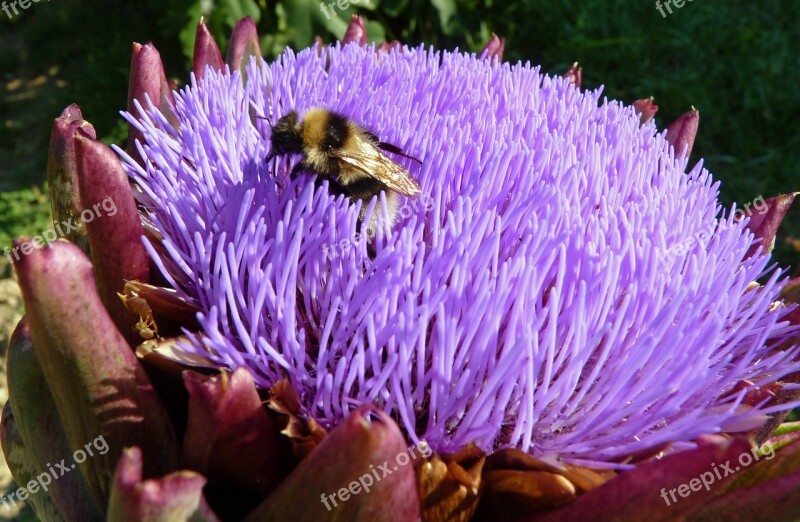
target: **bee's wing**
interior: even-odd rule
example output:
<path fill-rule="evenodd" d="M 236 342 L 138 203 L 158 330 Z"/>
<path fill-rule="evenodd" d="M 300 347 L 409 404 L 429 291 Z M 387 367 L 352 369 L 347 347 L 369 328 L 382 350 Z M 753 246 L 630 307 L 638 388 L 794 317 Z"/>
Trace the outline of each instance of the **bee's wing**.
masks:
<path fill-rule="evenodd" d="M 416 180 L 411 176 L 407 170 L 384 154 L 371 142 L 357 135 L 355 139 L 355 147 L 351 147 L 347 150 L 339 149 L 332 152 L 333 156 L 343 163 L 362 172 L 386 185 L 390 189 L 408 197 L 414 197 L 420 194 L 420 187 Z"/>

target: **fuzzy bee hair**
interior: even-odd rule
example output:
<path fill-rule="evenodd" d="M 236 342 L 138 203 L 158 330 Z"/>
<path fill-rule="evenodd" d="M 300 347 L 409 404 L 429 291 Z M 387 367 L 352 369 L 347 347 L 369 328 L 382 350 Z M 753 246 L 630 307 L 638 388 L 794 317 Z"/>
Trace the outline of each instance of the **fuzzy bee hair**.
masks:
<path fill-rule="evenodd" d="M 387 208 L 383 209 L 379 202 L 370 221 L 370 230 L 378 225 L 384 210 L 389 217 L 388 227 L 394 223 L 398 205 L 397 194 L 416 198 L 420 193 L 419 185 L 406 169 L 388 157 L 381 149 L 418 161 L 395 146 L 381 141 L 376 136 L 348 118 L 323 108 L 314 108 L 305 112 L 301 121 L 294 110 L 280 118 L 273 127 L 271 139 L 272 150 L 267 159 L 286 154 L 300 154 L 304 157 L 292 170 L 292 175 L 303 169 L 325 177 L 333 183 L 334 191 L 348 196 L 352 201 L 361 200 L 362 204 L 360 219 L 364 218 L 370 200 L 384 190 Z"/>

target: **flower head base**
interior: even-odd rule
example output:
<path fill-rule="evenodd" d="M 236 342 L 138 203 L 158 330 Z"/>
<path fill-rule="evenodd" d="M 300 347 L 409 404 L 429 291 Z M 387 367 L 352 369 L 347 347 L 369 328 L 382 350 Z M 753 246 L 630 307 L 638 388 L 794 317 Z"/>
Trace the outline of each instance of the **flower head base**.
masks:
<path fill-rule="evenodd" d="M 248 366 L 264 388 L 287 376 L 311 416 L 332 427 L 360 404 L 373 402 L 396 419 L 412 441 L 427 440 L 438 452 L 457 449 L 472 441 L 487 450 L 508 444 L 538 456 L 558 455 L 574 461 L 609 462 L 708 432 L 750 430 L 772 410 L 744 405 L 736 384 L 746 378 L 761 386 L 798 370 L 797 349 L 769 350 L 797 333 L 784 319 L 785 309 L 772 306 L 780 293 L 779 273 L 773 272 L 761 287 L 747 291 L 750 283 L 765 274 L 767 256 L 745 257 L 754 237 L 732 218 L 720 215 L 715 181 L 699 164 L 685 174 L 687 163 L 651 125 L 642 126 L 632 107 L 601 100 L 599 91 L 582 93 L 567 79 L 544 76 L 535 68 L 422 49 L 380 54 L 353 44 L 321 54 L 314 49 L 284 55 L 274 64 L 249 62 L 246 86 L 240 77 L 207 69 L 202 80 L 174 95 L 177 130 L 152 105 L 130 118 L 141 133 L 144 168 L 126 156 L 128 172 L 143 189 L 137 197 L 163 236 L 161 243 L 148 242 L 148 250 L 170 284 L 198 305 L 204 339 L 189 347 L 229 367 Z M 253 115 L 276 119 L 293 109 L 301 113 L 317 105 L 341 112 L 424 162 L 420 169 L 405 161 L 432 205 L 405 201 L 394 230 L 372 239 L 359 226 L 359 208 L 308 176 L 288 177 L 295 160 L 266 164 L 270 125 Z M 322 256 L 323 247 L 344 244 L 341 256 Z"/>

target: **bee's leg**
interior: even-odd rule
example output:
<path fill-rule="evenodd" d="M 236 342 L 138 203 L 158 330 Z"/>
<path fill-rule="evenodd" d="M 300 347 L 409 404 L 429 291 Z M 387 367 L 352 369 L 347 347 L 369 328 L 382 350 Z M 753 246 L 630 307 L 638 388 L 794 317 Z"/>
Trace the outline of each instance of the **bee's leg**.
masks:
<path fill-rule="evenodd" d="M 290 179 L 294 179 L 299 171 L 303 170 L 306 166 L 304 161 L 300 161 L 291 170 L 289 175 Z"/>
<path fill-rule="evenodd" d="M 265 158 L 265 162 L 268 166 L 271 161 L 273 163 L 272 172 L 273 177 L 277 176 L 277 167 L 278 159 L 277 155 L 271 153 Z"/>
<path fill-rule="evenodd" d="M 412 160 L 422 165 L 422 161 L 415 157 L 407 154 L 401 148 L 389 143 L 385 142 L 379 142 L 377 146 L 382 149 Z"/>
<path fill-rule="evenodd" d="M 329 193 L 336 197 L 343 195 L 347 196 L 352 202 L 356 202 L 345 189 L 337 180 L 333 178 L 325 177 L 328 181 L 328 187 Z M 320 176 L 318 177 L 320 184 L 323 178 Z"/>
<path fill-rule="evenodd" d="M 374 236 L 379 232 L 385 233 L 392 229 L 397 218 L 399 202 L 397 193 L 388 189 L 384 189 L 383 193 L 385 198 L 385 208 L 380 197 L 380 190 L 377 195 L 378 200 L 374 210 L 370 219 L 369 229 Z M 366 201 L 368 206 L 369 200 Z"/>
<path fill-rule="evenodd" d="M 374 145 L 381 149 L 398 155 L 412 160 L 422 165 L 422 161 L 415 157 L 410 155 L 406 154 L 403 149 L 397 146 L 387 142 L 381 141 L 378 136 L 371 132 L 365 130 L 365 133 L 372 141 Z"/>
<path fill-rule="evenodd" d="M 397 212 L 399 203 L 397 194 L 390 190 L 377 188 L 377 194 L 378 200 L 374 208 L 367 225 L 367 236 L 369 239 L 367 243 L 367 252 L 370 259 L 374 259 L 377 254 L 375 237 L 379 234 L 386 234 L 393 226 L 397 218 Z M 362 207 L 361 214 L 359 218 L 359 227 L 363 226 L 364 221 L 366 217 L 366 212 L 373 195 L 367 195 L 361 198 L 362 202 Z M 380 196 L 381 189 L 383 192 L 385 200 L 385 208 Z"/>
<path fill-rule="evenodd" d="M 378 254 L 375 246 L 376 226 L 376 219 L 380 212 L 380 201 L 378 201 L 373 211 L 373 213 L 367 226 L 366 235 L 367 239 L 366 244 L 367 255 L 370 261 L 374 260 Z M 366 210 L 370 202 L 370 198 L 364 198 L 366 199 L 361 199 L 362 203 L 361 211 L 358 219 L 357 226 L 360 231 L 364 226 L 364 220 L 366 216 Z"/>

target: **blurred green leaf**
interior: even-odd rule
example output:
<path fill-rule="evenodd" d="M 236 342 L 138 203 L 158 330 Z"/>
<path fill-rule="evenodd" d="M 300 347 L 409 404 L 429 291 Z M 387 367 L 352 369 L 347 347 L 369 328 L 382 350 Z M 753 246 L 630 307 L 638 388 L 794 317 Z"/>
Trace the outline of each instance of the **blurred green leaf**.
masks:
<path fill-rule="evenodd" d="M 375 11 L 383 7 L 383 2 L 380 0 L 351 0 L 351 5 L 367 11 Z"/>
<path fill-rule="evenodd" d="M 400 15 L 403 10 L 405 10 L 409 3 L 409 0 L 384 0 L 381 4 L 382 9 L 385 13 L 387 15 L 391 17 L 396 17 Z"/>
<path fill-rule="evenodd" d="M 318 13 L 322 17 L 319 4 L 314 4 L 312 0 L 296 0 L 289 2 L 283 2 L 286 13 L 288 28 L 287 28 L 293 42 L 311 42 L 314 38 L 314 33 L 312 20 Z M 338 17 L 332 17 L 331 20 L 336 20 Z"/>
<path fill-rule="evenodd" d="M 37 235 L 52 227 L 52 223 L 50 219 L 50 204 L 45 195 L 47 190 L 46 185 L 39 187 L 26 188 L 8 192 L 0 192 L 0 251 L 11 246 L 12 240 L 17 237 L 30 234 Z"/>
<path fill-rule="evenodd" d="M 365 25 L 367 30 L 368 42 L 374 42 L 378 45 L 386 40 L 386 36 L 385 31 L 383 25 L 379 22 L 375 21 L 367 20 Z"/>
<path fill-rule="evenodd" d="M 440 27 L 443 33 L 448 36 L 453 36 L 455 29 L 454 18 L 455 18 L 457 11 L 455 0 L 431 0 L 431 4 L 436 8 L 439 16 L 440 23 Z"/>
<path fill-rule="evenodd" d="M 235 22 L 244 17 L 251 16 L 257 25 L 261 18 L 261 11 L 257 3 L 253 0 L 224 0 L 222 3 L 222 7 L 226 12 L 229 23 L 235 24 Z"/>
<path fill-rule="evenodd" d="M 321 7 L 314 12 L 314 17 L 320 25 L 322 25 L 335 39 L 339 39 L 344 35 L 351 16 L 352 10 L 341 11 L 335 10 L 332 15 L 330 7 L 327 8 L 328 17 L 324 14 Z"/>

